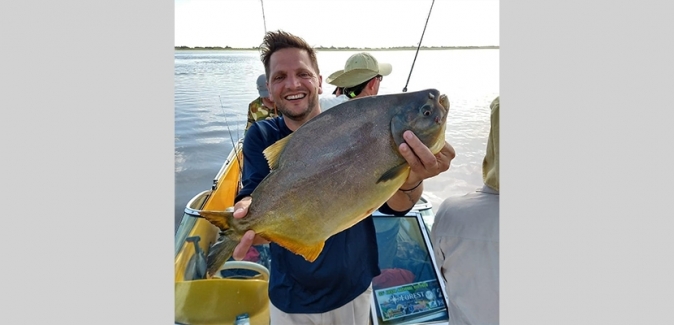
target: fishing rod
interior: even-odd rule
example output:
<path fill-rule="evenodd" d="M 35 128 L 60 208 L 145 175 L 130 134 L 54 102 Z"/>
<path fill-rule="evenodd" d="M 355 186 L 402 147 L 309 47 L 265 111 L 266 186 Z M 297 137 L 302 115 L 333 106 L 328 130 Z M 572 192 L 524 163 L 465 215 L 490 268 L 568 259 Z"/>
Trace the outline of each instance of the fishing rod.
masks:
<path fill-rule="evenodd" d="M 433 0 L 431 5 L 425 25 L 422 33 L 420 41 L 418 45 L 412 65 L 410 71 L 407 81 L 402 91 L 402 92 L 406 92 L 407 90 L 407 86 L 409 82 L 416 59 L 419 52 L 419 51 L 427 25 L 432 11 L 433 5 L 435 0 Z"/>
<path fill-rule="evenodd" d="M 219 96 L 220 103 L 223 113 L 228 132 L 229 132 L 230 138 L 235 154 L 236 160 L 238 161 L 238 165 L 240 173 L 240 175 L 243 174 L 242 168 L 242 164 L 240 156 L 238 152 L 236 152 L 236 145 L 233 139 L 233 138 L 229 124 L 226 119 L 226 113 L 224 109 L 224 106 L 222 102 L 221 96 Z M 262 11 L 264 31 L 266 36 L 267 31 L 266 26 L 266 18 L 264 12 L 264 5 L 263 0 L 260 0 Z M 238 124 L 237 127 L 237 136 L 239 135 L 238 132 Z M 239 180 L 239 187 L 241 186 L 240 179 Z"/>
<path fill-rule="evenodd" d="M 264 9 L 263 0 L 260 0 L 262 9 L 263 22 L 264 26 L 265 36 L 267 32 L 266 25 L 266 20 L 264 12 Z"/>

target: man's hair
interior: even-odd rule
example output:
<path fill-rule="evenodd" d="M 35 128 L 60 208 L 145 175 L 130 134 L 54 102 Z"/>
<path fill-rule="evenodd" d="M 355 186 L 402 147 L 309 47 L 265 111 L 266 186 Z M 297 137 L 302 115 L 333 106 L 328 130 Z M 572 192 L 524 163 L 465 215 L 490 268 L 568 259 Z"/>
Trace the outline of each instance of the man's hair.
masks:
<path fill-rule="evenodd" d="M 272 54 L 277 51 L 286 48 L 295 48 L 306 51 L 317 74 L 320 75 L 315 50 L 303 39 L 290 33 L 279 30 L 277 31 L 271 31 L 267 32 L 260 47 L 261 52 L 260 56 L 265 68 L 265 71 L 268 81 L 270 77 L 270 59 Z"/>
<path fill-rule="evenodd" d="M 376 77 L 376 76 L 371 78 L 360 84 L 350 87 L 343 87 L 342 91 L 346 96 L 350 98 L 354 98 L 359 95 L 369 82 Z"/>

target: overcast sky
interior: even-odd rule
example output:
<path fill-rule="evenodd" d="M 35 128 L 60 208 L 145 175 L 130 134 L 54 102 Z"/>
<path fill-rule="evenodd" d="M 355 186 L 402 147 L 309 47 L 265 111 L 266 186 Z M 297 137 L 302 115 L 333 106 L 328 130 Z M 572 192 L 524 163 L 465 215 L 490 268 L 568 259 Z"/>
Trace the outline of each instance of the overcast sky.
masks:
<path fill-rule="evenodd" d="M 417 46 L 433 0 L 263 0 L 265 21 L 263 18 L 261 0 L 175 0 L 175 46 L 211 46 L 252 47 L 261 43 L 265 28 L 271 30 L 282 29 L 302 37 L 313 46 L 385 47 L 396 46 Z M 499 2 L 495 0 L 435 0 L 422 42 L 423 46 L 499 45 Z"/>

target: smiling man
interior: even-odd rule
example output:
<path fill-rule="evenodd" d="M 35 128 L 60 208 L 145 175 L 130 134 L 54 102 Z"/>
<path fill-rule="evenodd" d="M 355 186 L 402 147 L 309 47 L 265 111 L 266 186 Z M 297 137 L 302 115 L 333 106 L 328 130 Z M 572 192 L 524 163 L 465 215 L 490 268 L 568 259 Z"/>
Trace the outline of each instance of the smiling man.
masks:
<path fill-rule="evenodd" d="M 279 111 L 287 117 L 285 121 L 288 127 L 293 131 L 310 119 L 318 115 L 321 111 L 319 104 L 319 96 L 322 92 L 322 79 L 319 74 L 314 51 L 310 53 L 304 49 L 288 47 L 279 49 L 272 54 L 264 57 L 269 61 L 265 66 L 266 73 L 269 77 L 267 82 L 270 94 Z"/>
<path fill-rule="evenodd" d="M 368 324 L 372 279 L 379 274 L 376 235 L 372 216 L 329 238 L 320 254 L 314 262 L 308 262 L 302 257 L 274 243 L 270 243 L 271 259 L 269 290 L 271 324 Z M 257 122 L 248 131 L 243 144 L 244 160 L 242 179 L 243 186 L 236 199 L 234 218 L 244 218 L 253 199 L 249 196 L 270 171 L 267 161 L 263 154 L 265 148 L 290 134 L 308 121 L 321 113 L 319 96 L 322 92 L 322 77 L 319 71 L 315 51 L 300 37 L 280 31 L 266 33 L 261 49 L 261 59 L 264 64 L 270 96 L 283 116 Z M 454 155 L 453 149 L 447 142 L 438 155 L 434 155 L 412 132 L 407 131 L 406 142 L 399 149 L 402 155 L 410 165 L 411 172 L 401 189 L 379 208 L 382 213 L 403 215 L 409 211 L 420 198 L 423 188 L 423 180 L 447 170 Z M 236 260 L 242 260 L 252 243 L 261 244 L 267 242 L 250 230 L 242 238 L 233 255 Z M 315 218 L 329 218 L 332 216 L 317 214 Z"/>

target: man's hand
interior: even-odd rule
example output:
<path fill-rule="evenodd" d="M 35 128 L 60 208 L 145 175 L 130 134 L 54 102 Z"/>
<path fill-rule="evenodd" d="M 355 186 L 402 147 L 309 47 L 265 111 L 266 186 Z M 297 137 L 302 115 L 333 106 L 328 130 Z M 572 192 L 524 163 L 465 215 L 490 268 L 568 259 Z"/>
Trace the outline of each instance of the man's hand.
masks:
<path fill-rule="evenodd" d="M 410 173 L 405 181 L 400 188 L 387 202 L 388 206 L 394 210 L 399 211 L 403 211 L 411 208 L 421 197 L 424 187 L 422 183 L 423 180 L 437 175 L 449 169 L 450 163 L 455 156 L 455 152 L 452 146 L 445 142 L 441 151 L 434 155 L 426 145 L 424 145 L 412 131 L 406 131 L 403 135 L 406 143 L 402 143 L 399 147 L 400 152 L 410 166 Z"/>
<path fill-rule="evenodd" d="M 239 261 L 244 259 L 248 251 L 252 245 L 258 245 L 262 244 L 269 243 L 269 241 L 255 234 L 254 230 L 248 230 L 242 237 L 239 244 L 235 248 L 232 256 L 235 260 Z M 237 219 L 241 219 L 247 215 L 248 209 L 253 199 L 249 196 L 242 199 L 234 205 L 235 210 L 232 216 Z"/>
<path fill-rule="evenodd" d="M 410 174 L 401 188 L 411 188 L 415 186 L 422 180 L 433 177 L 449 169 L 451 161 L 456 155 L 454 148 L 450 144 L 446 142 L 440 152 L 434 155 L 426 145 L 424 145 L 412 131 L 405 131 L 403 136 L 406 142 L 399 146 L 399 150 L 401 154 L 406 160 L 411 167 Z"/>

